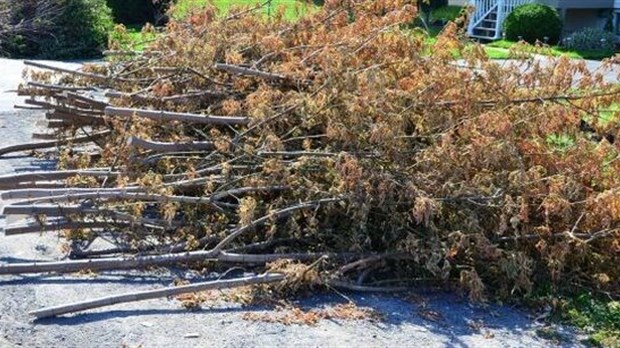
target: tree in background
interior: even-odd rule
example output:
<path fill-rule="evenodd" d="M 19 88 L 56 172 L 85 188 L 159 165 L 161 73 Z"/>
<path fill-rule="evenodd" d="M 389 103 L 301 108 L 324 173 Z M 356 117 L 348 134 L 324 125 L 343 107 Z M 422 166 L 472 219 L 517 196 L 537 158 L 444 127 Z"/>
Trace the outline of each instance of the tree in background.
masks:
<path fill-rule="evenodd" d="M 419 13 L 422 13 L 424 22 L 427 26 L 430 22 L 430 17 L 432 10 L 436 9 L 440 7 L 448 5 L 448 0 L 419 0 L 418 3 Z"/>
<path fill-rule="evenodd" d="M 0 53 L 3 55 L 13 55 L 19 52 L 25 56 L 36 51 L 36 43 L 47 38 L 51 39 L 56 26 L 56 22 L 62 13 L 63 9 L 60 3 L 54 0 L 0 0 Z"/>
<path fill-rule="evenodd" d="M 107 4 L 111 9 L 116 22 L 126 25 L 142 25 L 146 23 L 150 23 L 156 25 L 161 25 L 166 23 L 167 19 L 167 12 L 174 1 L 172 0 L 106 0 Z"/>
<path fill-rule="evenodd" d="M 144 24 L 148 22 L 153 22 L 155 12 L 154 1 L 150 0 L 106 0 L 107 4 L 112 10 L 115 21 L 127 25 L 140 24 Z"/>
<path fill-rule="evenodd" d="M 113 22 L 111 11 L 104 0 L 0 0 L 0 53 L 5 56 L 16 57 L 33 57 L 51 59 L 85 58 L 99 55 L 107 45 L 108 33 L 113 28 Z"/>

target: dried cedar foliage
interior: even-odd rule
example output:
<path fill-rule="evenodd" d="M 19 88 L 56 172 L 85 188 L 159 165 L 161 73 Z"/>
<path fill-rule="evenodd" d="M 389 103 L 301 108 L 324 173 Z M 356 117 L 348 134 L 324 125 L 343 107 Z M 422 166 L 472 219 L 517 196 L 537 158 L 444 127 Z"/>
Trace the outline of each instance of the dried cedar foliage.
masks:
<path fill-rule="evenodd" d="M 582 63 L 560 58 L 544 65 L 534 60 L 502 66 L 488 60 L 480 46 L 467 44 L 456 24 L 449 25 L 432 45 L 408 26 L 416 15 L 416 6 L 405 0 L 327 1 L 320 11 L 291 24 L 278 15 L 268 19 L 247 8 L 225 18 L 210 7 L 195 13 L 185 22 L 170 22 L 166 33 L 142 54 L 115 55 L 107 66 L 90 67 L 91 76 L 62 75 L 61 84 L 108 89 L 111 106 L 221 116 L 227 121 L 209 124 L 186 121 L 163 121 L 111 110 L 94 129 L 111 129 L 95 156 L 62 146 L 61 167 L 80 170 L 102 168 L 118 174 L 112 177 L 77 175 L 64 181 L 69 187 L 100 188 L 133 188 L 153 195 L 132 199 L 88 198 L 101 210 L 67 216 L 73 221 L 108 221 L 118 244 L 131 246 L 127 251 L 185 249 L 215 248 L 219 252 L 297 256 L 306 253 L 347 253 L 352 264 L 335 257 L 321 266 L 322 273 L 353 280 L 366 289 L 404 284 L 420 279 L 460 282 L 474 300 L 490 294 L 504 297 L 529 293 L 536 286 L 585 287 L 618 293 L 620 277 L 620 191 L 620 155 L 616 144 L 618 87 L 604 82 L 602 75 L 589 72 Z M 109 213 L 131 218 L 129 227 L 109 219 Z M 77 128 L 75 124 L 59 128 L 58 135 L 70 136 Z M 589 130 L 580 129 L 579 122 L 587 122 Z"/>

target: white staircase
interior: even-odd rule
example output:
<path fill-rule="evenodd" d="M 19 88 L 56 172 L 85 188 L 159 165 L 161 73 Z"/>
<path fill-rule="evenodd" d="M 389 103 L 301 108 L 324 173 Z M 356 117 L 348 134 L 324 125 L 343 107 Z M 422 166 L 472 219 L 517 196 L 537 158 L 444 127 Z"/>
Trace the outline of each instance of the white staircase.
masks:
<path fill-rule="evenodd" d="M 497 40 L 502 38 L 502 29 L 504 20 L 512 10 L 518 6 L 529 3 L 534 2 L 534 0 L 470 0 L 474 10 L 473 14 L 468 26 L 468 36 L 485 40 Z"/>

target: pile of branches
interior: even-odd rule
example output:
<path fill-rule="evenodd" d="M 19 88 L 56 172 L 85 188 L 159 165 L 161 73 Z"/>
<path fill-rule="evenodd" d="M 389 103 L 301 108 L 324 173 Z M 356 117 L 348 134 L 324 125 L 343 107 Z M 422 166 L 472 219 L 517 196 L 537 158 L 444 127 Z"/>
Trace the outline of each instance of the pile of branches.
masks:
<path fill-rule="evenodd" d="M 481 47 L 464 41 L 457 22 L 447 26 L 435 43 L 408 27 L 416 15 L 416 6 L 405 0 L 327 1 L 320 11 L 291 24 L 280 14 L 265 20 L 258 7 L 233 10 L 226 16 L 209 7 L 180 22 L 170 22 L 166 33 L 143 52 L 108 52 L 108 64 L 86 66 L 80 73 L 31 62 L 30 80 L 21 89 L 28 107 L 45 109 L 53 133 L 36 135 L 53 139 L 2 149 L 0 153 L 56 147 L 58 171 L 11 174 L 0 178 L 5 215 L 29 215 L 31 219 L 5 227 L 5 235 L 59 231 L 67 238 L 70 261 L 0 265 L 0 274 L 118 270 L 184 263 L 251 264 L 259 268 L 272 261 L 291 260 L 312 264 L 324 284 L 362 290 L 392 291 L 430 282 L 458 284 L 474 299 L 526 295 L 538 287 L 561 289 L 587 288 L 617 294 L 620 287 L 620 191 L 620 154 L 615 143 L 619 89 L 580 64 L 561 57 L 544 65 L 530 59 L 503 67 L 488 60 Z M 101 238 L 114 244 L 110 249 L 91 248 Z M 281 273 L 269 273 L 258 281 L 280 281 Z"/>

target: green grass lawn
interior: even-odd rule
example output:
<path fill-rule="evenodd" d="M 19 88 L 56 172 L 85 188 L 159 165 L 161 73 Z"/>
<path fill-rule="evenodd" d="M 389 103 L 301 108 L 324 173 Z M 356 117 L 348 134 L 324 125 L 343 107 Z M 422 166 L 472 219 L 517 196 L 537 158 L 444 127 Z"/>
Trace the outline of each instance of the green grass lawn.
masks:
<path fill-rule="evenodd" d="M 174 18 L 184 18 L 194 9 L 204 7 L 211 2 L 223 13 L 227 13 L 232 6 L 254 6 L 265 3 L 266 0 L 185 0 L 179 0 L 175 6 L 173 14 Z M 266 15 L 270 15 L 276 11 L 282 6 L 285 10 L 285 18 L 289 20 L 294 20 L 307 13 L 316 10 L 317 6 L 322 1 L 280 0 L 272 0 L 270 4 L 266 5 L 263 10 Z"/>
<path fill-rule="evenodd" d="M 255 6 L 258 4 L 264 4 L 267 0 L 179 0 L 173 10 L 173 17 L 180 19 L 185 18 L 192 10 L 204 7 L 211 3 L 215 5 L 222 14 L 226 14 L 231 7 L 236 6 Z M 116 28 L 110 35 L 110 39 L 119 44 L 122 49 L 129 50 L 143 50 L 145 46 L 156 38 L 156 34 L 150 33 L 146 34 L 142 33 L 142 27 L 138 25 L 130 25 L 123 28 Z M 267 17 L 283 7 L 285 18 L 292 21 L 297 19 L 305 14 L 318 10 L 318 4 L 322 2 L 321 0 L 308 1 L 298 0 L 272 0 L 271 4 L 265 5 L 262 11 Z"/>
<path fill-rule="evenodd" d="M 119 24 L 110 34 L 109 40 L 119 45 L 121 49 L 126 50 L 142 51 L 146 46 L 156 38 L 158 34 L 150 32 L 146 33 L 142 33 L 142 26 L 136 25 L 120 26 Z"/>
<path fill-rule="evenodd" d="M 544 50 L 543 54 L 558 57 L 566 54 L 568 57 L 578 59 L 586 59 L 601 60 L 612 56 L 617 53 L 615 51 L 601 50 L 584 51 L 582 50 L 570 50 L 557 46 L 550 46 Z M 518 43 L 506 40 L 501 40 L 493 42 L 484 45 L 488 48 L 492 48 L 494 53 L 498 54 L 503 50 L 507 55 L 510 48 L 514 47 Z"/>
<path fill-rule="evenodd" d="M 524 46 L 523 48 L 523 52 L 529 52 L 535 54 L 559 57 L 565 55 L 570 58 L 579 59 L 600 60 L 614 56 L 618 52 L 602 50 L 590 51 L 567 50 L 556 46 L 552 46 L 541 49 Z M 496 59 L 500 60 L 513 58 L 511 55 L 510 49 L 515 47 L 517 43 L 504 40 L 497 41 L 483 44 L 484 49 L 490 59 Z M 429 36 L 427 40 L 427 43 L 431 44 L 435 42 L 435 38 L 442 30 L 435 28 L 429 28 Z"/>
<path fill-rule="evenodd" d="M 507 49 L 489 46 L 485 45 L 484 47 L 485 51 L 489 57 L 489 58 L 494 59 L 509 59 L 510 57 L 510 51 Z"/>

